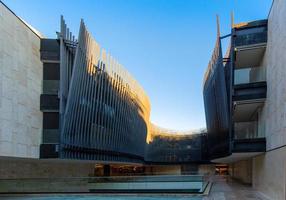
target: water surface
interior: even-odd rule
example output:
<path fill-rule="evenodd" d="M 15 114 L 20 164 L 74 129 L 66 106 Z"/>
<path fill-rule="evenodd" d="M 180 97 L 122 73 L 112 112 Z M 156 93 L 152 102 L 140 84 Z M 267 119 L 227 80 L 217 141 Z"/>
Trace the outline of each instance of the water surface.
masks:
<path fill-rule="evenodd" d="M 155 196 L 149 195 L 151 196 L 143 196 L 117 195 L 110 196 L 88 195 L 55 195 L 57 196 L 51 195 L 53 196 L 32 196 L 12 197 L 0 197 L 0 199 L 11 200 L 200 200 L 203 198 L 197 197 L 193 197 L 186 195 L 165 196 L 164 195 L 160 196 L 159 195 Z"/>

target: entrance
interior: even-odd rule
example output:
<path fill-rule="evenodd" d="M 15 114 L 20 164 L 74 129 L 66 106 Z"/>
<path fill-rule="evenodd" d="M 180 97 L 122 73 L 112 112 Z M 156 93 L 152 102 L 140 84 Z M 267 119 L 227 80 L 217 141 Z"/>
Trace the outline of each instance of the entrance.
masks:
<path fill-rule="evenodd" d="M 216 165 L 215 168 L 215 174 L 220 175 L 228 175 L 228 165 L 224 164 L 218 164 L 220 165 Z"/>

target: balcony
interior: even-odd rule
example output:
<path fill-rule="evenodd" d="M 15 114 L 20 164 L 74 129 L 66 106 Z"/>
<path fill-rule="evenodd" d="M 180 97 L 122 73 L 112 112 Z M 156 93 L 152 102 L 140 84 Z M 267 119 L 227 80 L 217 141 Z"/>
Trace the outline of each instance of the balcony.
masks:
<path fill-rule="evenodd" d="M 238 140 L 245 139 L 249 139 L 264 138 L 265 136 L 264 126 L 262 125 L 258 126 L 258 121 L 248 121 L 246 122 L 235 122 L 234 125 L 234 139 Z"/>
<path fill-rule="evenodd" d="M 266 82 L 266 71 L 265 67 L 250 67 L 248 68 L 236 69 L 234 72 L 234 85 L 249 84 L 262 82 Z"/>
<path fill-rule="evenodd" d="M 258 121 L 250 121 L 246 122 L 235 122 L 234 125 L 234 136 L 233 147 L 232 152 L 240 153 L 245 152 L 265 152 L 266 148 L 265 129 L 264 124 L 259 124 Z"/>
<path fill-rule="evenodd" d="M 225 157 L 223 157 L 212 160 L 212 162 L 223 163 L 229 163 L 236 162 L 242 160 L 246 160 L 263 153 L 266 151 L 265 127 L 265 124 L 261 123 L 260 123 L 256 120 L 252 121 L 234 122 L 234 138 L 232 142 L 231 154 Z"/>
<path fill-rule="evenodd" d="M 235 103 L 235 106 L 242 103 L 260 103 L 265 101 L 267 88 L 266 81 L 266 68 L 264 67 L 248 67 L 250 68 L 235 69 L 234 72 L 234 94 L 233 99 Z"/>
<path fill-rule="evenodd" d="M 267 41 L 267 31 L 266 27 L 262 27 L 254 29 L 254 28 L 241 31 L 237 31 L 236 34 L 237 34 L 235 40 L 235 45 L 237 48 L 241 48 L 242 46 L 246 47 L 247 46 L 261 44 L 265 44 Z"/>
<path fill-rule="evenodd" d="M 232 154 L 241 158 L 256 155 L 260 152 L 265 152 L 266 146 L 265 133 L 264 128 L 264 124 L 259 124 L 257 120 L 258 120 L 259 113 L 263 106 L 266 98 L 267 87 L 266 82 L 266 67 L 250 67 L 248 68 L 242 68 L 234 70 L 234 80 L 233 111 L 233 115 L 234 127 L 233 131 L 234 137 L 232 149 L 232 153 L 239 153 L 237 154 Z"/>
<path fill-rule="evenodd" d="M 259 66 L 261 62 L 265 52 L 267 41 L 267 25 L 266 25 L 258 27 L 246 28 L 245 28 L 241 30 L 240 29 L 236 30 L 234 36 L 233 35 L 234 40 L 235 60 L 235 67 L 236 69 L 243 68 L 246 66 Z"/>
<path fill-rule="evenodd" d="M 41 60 L 44 62 L 59 62 L 60 58 L 60 45 L 58 40 L 54 39 L 41 39 L 41 46 L 40 50 L 41 54 Z"/>

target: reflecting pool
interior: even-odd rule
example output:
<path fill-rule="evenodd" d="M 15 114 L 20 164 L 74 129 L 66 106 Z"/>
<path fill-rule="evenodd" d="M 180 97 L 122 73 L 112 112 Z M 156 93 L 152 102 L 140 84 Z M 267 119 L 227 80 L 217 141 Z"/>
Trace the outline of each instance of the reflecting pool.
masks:
<path fill-rule="evenodd" d="M 102 195 L 55 195 L 57 196 L 52 195 L 50 196 L 33 196 L 13 197 L 1 197 L 0 195 L 0 199 L 11 200 L 200 200 L 203 198 L 199 197 L 193 197 L 188 195 L 184 195 L 164 196 L 166 195 L 158 196 L 160 195 L 149 196 L 141 195 L 143 196 L 129 195 L 111 195 L 113 196 L 106 195 L 100 196 Z"/>

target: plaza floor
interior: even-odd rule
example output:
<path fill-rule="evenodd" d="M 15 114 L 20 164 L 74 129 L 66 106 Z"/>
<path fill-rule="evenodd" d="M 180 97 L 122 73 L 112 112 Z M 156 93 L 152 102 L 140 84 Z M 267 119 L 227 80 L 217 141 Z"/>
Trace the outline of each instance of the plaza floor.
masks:
<path fill-rule="evenodd" d="M 227 177 L 219 176 L 215 176 L 211 178 L 213 183 L 212 187 L 208 196 L 203 198 L 203 200 L 270 200 L 261 195 L 262 194 L 257 191 L 256 191 L 250 186 L 241 184 Z"/>

